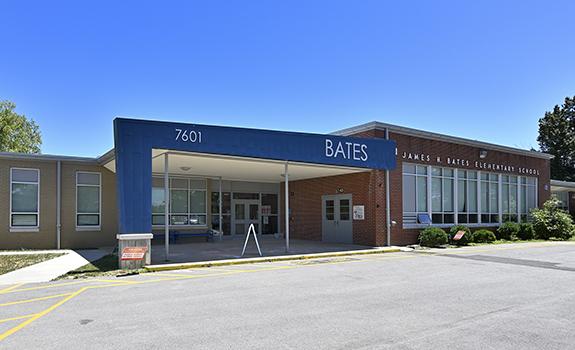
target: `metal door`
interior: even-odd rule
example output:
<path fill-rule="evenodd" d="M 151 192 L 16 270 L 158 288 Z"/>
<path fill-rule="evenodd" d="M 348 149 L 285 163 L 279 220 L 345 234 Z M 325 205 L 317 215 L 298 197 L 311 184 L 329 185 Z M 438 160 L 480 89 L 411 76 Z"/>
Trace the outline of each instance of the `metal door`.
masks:
<path fill-rule="evenodd" d="M 232 227 L 234 234 L 239 235 L 245 235 L 251 223 L 253 223 L 255 227 L 256 233 L 259 233 L 259 200 L 233 200 L 233 222 Z"/>
<path fill-rule="evenodd" d="M 352 203 L 352 194 L 342 194 L 340 195 L 328 195 L 322 196 L 322 241 L 338 243 L 353 243 Z"/>

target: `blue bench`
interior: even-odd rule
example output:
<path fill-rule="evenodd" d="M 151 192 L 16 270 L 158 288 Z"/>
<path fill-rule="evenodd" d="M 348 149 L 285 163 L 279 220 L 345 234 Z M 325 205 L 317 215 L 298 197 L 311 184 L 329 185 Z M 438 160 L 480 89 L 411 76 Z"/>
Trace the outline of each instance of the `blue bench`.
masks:
<path fill-rule="evenodd" d="M 214 236 L 218 235 L 218 231 L 210 229 L 206 231 L 190 232 L 184 232 L 176 230 L 169 230 L 169 242 L 175 243 L 179 237 L 183 238 L 188 237 L 205 237 L 207 241 L 214 241 Z M 153 232 L 154 238 L 159 237 L 165 237 L 165 232 L 161 232 Z"/>

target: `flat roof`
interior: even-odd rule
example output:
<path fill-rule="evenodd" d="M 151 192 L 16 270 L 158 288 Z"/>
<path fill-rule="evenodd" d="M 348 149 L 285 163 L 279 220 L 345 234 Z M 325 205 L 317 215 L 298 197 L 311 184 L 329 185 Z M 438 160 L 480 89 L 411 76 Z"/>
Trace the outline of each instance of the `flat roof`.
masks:
<path fill-rule="evenodd" d="M 44 154 L 35 154 L 12 152 L 0 152 L 0 159 L 38 160 L 49 161 L 65 161 L 78 162 L 98 164 L 98 158 L 85 157 L 69 156 L 60 155 Z"/>
<path fill-rule="evenodd" d="M 332 134 L 337 135 L 347 136 L 370 130 L 389 130 L 390 132 L 423 138 L 448 142 L 483 148 L 532 157 L 547 159 L 553 159 L 553 155 L 537 151 L 528 150 L 506 146 L 475 140 L 458 137 L 432 132 L 425 131 L 396 125 L 376 121 L 372 121 L 364 124 L 332 132 Z"/>
<path fill-rule="evenodd" d="M 575 189 L 575 182 L 566 181 L 558 180 L 553 180 L 553 178 L 550 182 L 553 191 L 554 190 L 571 190 Z"/>

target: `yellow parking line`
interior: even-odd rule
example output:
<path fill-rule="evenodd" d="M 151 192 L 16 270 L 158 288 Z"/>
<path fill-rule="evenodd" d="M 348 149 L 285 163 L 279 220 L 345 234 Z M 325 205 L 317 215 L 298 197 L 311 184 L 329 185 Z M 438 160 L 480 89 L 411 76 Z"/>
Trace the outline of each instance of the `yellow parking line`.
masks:
<path fill-rule="evenodd" d="M 52 288 L 54 288 L 62 286 L 67 286 L 72 285 L 83 284 L 91 282 L 93 280 L 85 280 L 83 281 L 68 282 L 42 286 L 25 288 L 19 289 L 15 289 L 7 291 L 0 291 L 0 294 L 4 294 L 20 292 L 45 289 Z"/>
<path fill-rule="evenodd" d="M 30 299 L 21 300 L 17 301 L 0 304 L 0 307 L 28 303 L 45 300 L 57 298 L 65 296 L 67 296 L 74 293 L 62 293 L 64 294 L 60 294 L 42 297 Z"/>
<path fill-rule="evenodd" d="M 87 289 L 89 287 L 83 287 L 75 292 L 68 294 L 68 296 L 57 303 L 38 313 L 33 316 L 25 321 L 14 327 L 1 334 L 0 335 L 0 342 L 7 337 L 23 328 L 29 324 L 52 311 L 66 302 L 70 300 L 78 295 Z"/>
<path fill-rule="evenodd" d="M 10 321 L 22 319 L 32 317 L 36 315 L 37 314 L 30 314 L 26 315 L 20 316 L 10 318 L 2 319 L 1 318 L 0 323 L 8 322 Z"/>
<path fill-rule="evenodd" d="M 4 289 L 0 290 L 0 293 L 3 293 L 8 292 L 19 287 L 20 287 L 26 283 L 18 283 L 20 284 L 15 284 L 11 286 Z"/>

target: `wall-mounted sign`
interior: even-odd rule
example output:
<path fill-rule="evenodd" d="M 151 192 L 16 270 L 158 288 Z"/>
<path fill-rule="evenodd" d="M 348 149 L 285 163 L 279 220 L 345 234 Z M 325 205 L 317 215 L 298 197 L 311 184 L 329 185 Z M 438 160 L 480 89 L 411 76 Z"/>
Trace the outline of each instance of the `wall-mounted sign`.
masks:
<path fill-rule="evenodd" d="M 521 175 L 534 175 L 539 176 L 539 170 L 535 169 L 517 166 L 508 164 L 492 163 L 479 160 L 473 160 L 450 157 L 433 156 L 429 154 L 423 153 L 401 152 L 401 158 L 406 161 L 416 161 L 441 165 L 445 165 L 463 168 L 470 168 L 483 171 L 505 172 L 514 173 Z"/>
<path fill-rule="evenodd" d="M 121 260 L 143 260 L 147 251 L 147 247 L 143 246 L 145 247 L 127 247 L 123 248 L 121 256 Z"/>
<path fill-rule="evenodd" d="M 354 205 L 353 208 L 353 220 L 364 220 L 365 216 L 364 215 L 364 205 Z"/>
<path fill-rule="evenodd" d="M 271 215 L 271 205 L 261 205 L 260 209 L 262 217 L 263 216 L 267 216 Z"/>

